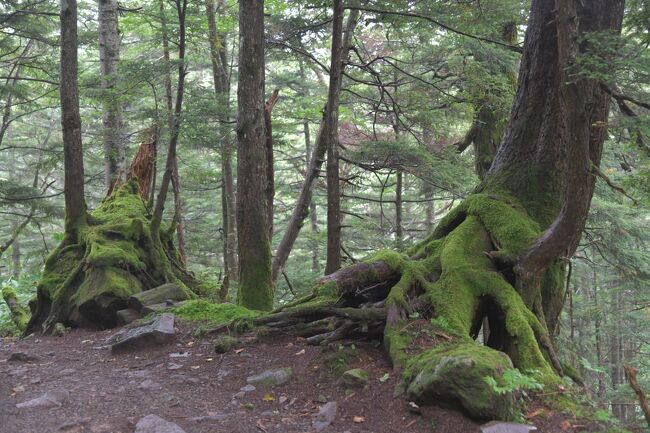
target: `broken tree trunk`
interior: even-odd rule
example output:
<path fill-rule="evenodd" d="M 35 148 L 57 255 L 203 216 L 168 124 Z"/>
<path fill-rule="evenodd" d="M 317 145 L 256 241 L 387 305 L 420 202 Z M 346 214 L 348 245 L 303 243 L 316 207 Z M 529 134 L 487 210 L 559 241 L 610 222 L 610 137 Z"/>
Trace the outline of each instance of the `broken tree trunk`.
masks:
<path fill-rule="evenodd" d="M 624 367 L 625 375 L 630 386 L 636 394 L 648 425 L 650 428 L 650 407 L 646 396 L 644 392 L 639 385 L 636 377 L 638 370 L 632 366 L 626 365 Z"/>

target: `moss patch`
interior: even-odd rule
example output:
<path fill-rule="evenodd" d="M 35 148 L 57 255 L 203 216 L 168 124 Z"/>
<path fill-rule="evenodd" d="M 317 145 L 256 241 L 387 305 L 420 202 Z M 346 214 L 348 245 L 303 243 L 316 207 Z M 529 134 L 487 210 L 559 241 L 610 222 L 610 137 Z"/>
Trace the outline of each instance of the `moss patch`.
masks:
<path fill-rule="evenodd" d="M 221 304 L 212 303 L 201 299 L 187 301 L 184 305 L 166 310 L 173 313 L 177 316 L 184 319 L 195 322 L 201 322 L 213 326 L 218 326 L 228 324 L 236 320 L 253 318 L 259 316 L 260 313 L 241 306 L 227 303 Z"/>

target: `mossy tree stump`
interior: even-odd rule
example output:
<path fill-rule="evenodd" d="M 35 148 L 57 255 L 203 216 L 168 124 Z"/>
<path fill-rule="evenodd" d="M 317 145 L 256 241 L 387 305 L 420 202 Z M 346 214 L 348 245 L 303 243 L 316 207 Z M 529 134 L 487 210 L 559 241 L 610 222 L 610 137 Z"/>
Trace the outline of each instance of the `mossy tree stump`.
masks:
<path fill-rule="evenodd" d="M 35 332 L 42 326 L 45 331 L 58 322 L 71 326 L 107 328 L 117 325 L 116 311 L 126 308 L 128 298 L 135 294 L 170 282 L 179 285 L 191 297 L 199 285 L 183 267 L 173 243 L 173 227 L 160 233 L 160 242 L 153 241 L 150 226 L 150 212 L 144 200 L 139 193 L 139 185 L 135 179 L 115 189 L 92 213 L 87 215 L 87 223 L 79 229 L 76 241 L 66 236 L 62 242 L 49 256 L 37 288 L 37 297 L 31 304 L 32 316 L 26 332 Z"/>

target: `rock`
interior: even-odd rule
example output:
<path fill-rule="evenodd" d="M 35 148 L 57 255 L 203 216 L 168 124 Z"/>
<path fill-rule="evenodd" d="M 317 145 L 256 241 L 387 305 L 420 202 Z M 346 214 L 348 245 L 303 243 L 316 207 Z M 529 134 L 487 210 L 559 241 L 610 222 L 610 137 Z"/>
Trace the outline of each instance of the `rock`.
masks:
<path fill-rule="evenodd" d="M 142 316 L 134 309 L 130 309 L 126 309 L 120 310 L 116 312 L 117 324 L 119 326 L 123 326 L 131 323 L 140 318 Z"/>
<path fill-rule="evenodd" d="M 243 391 L 239 391 L 233 395 L 233 399 L 241 399 L 245 397 L 245 392 Z"/>
<path fill-rule="evenodd" d="M 407 386 L 407 397 L 419 404 L 438 404 L 442 402 L 452 402 L 455 407 L 462 410 L 469 416 L 476 419 L 511 419 L 515 412 L 515 400 L 512 393 L 498 393 L 483 379 L 487 376 L 498 377 L 505 370 L 512 367 L 512 362 L 505 353 L 496 351 L 486 346 L 480 346 L 472 343 L 458 345 L 450 349 L 437 351 L 432 349 L 411 360 L 405 378 Z"/>
<path fill-rule="evenodd" d="M 52 336 L 59 337 L 60 337 L 64 335 L 68 332 L 70 328 L 65 327 L 62 323 L 57 322 L 54 326 L 52 330 Z"/>
<path fill-rule="evenodd" d="M 162 389 L 162 385 L 150 379 L 146 379 L 138 385 L 138 389 L 145 390 L 158 390 Z"/>
<path fill-rule="evenodd" d="M 245 386 L 241 388 L 240 387 L 240 391 L 245 392 L 252 392 L 256 390 L 256 387 L 250 384 Z"/>
<path fill-rule="evenodd" d="M 273 387 L 283 385 L 289 381 L 293 373 L 292 368 L 288 367 L 279 369 L 272 370 L 268 370 L 256 375 L 251 376 L 247 378 L 247 383 L 254 385 L 262 385 L 269 386 Z"/>
<path fill-rule="evenodd" d="M 169 363 L 167 367 L 168 370 L 177 370 L 182 368 L 184 366 L 181 364 L 173 363 Z"/>
<path fill-rule="evenodd" d="M 69 396 L 68 390 L 60 389 L 47 392 L 41 396 L 24 402 L 16 404 L 16 408 L 22 409 L 33 408 L 45 408 L 58 407 L 62 406 Z"/>
<path fill-rule="evenodd" d="M 109 338 L 106 343 L 111 349 L 112 353 L 118 353 L 141 348 L 163 345 L 173 340 L 175 334 L 174 325 L 174 314 L 163 314 L 151 323 L 123 330 Z"/>
<path fill-rule="evenodd" d="M 237 339 L 229 335 L 221 335 L 215 340 L 214 344 L 214 348 L 215 352 L 221 354 L 225 353 L 229 351 L 238 343 Z"/>
<path fill-rule="evenodd" d="M 317 431 L 321 431 L 325 429 L 330 426 L 332 422 L 336 419 L 337 409 L 337 404 L 334 400 L 333 402 L 329 402 L 320 407 L 319 412 L 313 416 L 312 427 Z"/>
<path fill-rule="evenodd" d="M 178 285 L 174 283 L 168 283 L 149 290 L 143 291 L 130 297 L 128 301 L 128 307 L 141 313 L 144 306 L 156 304 L 164 304 L 166 300 L 179 301 L 183 301 L 189 299 L 188 294 Z"/>
<path fill-rule="evenodd" d="M 155 415 L 151 414 L 140 419 L 136 425 L 135 429 L 135 433 L 185 433 L 185 431 L 175 423 L 169 422 Z"/>
<path fill-rule="evenodd" d="M 142 307 L 141 312 L 142 315 L 144 316 L 148 315 L 152 313 L 155 313 L 173 306 L 173 303 L 172 305 L 168 305 L 168 303 L 158 303 L 156 304 L 146 305 Z"/>
<path fill-rule="evenodd" d="M 28 353 L 22 352 L 14 352 L 7 358 L 7 362 L 35 362 L 39 360 L 40 359 L 36 356 Z"/>
<path fill-rule="evenodd" d="M 62 370 L 61 370 L 59 374 L 61 376 L 65 376 L 72 375 L 77 373 L 77 370 L 73 368 L 67 368 Z"/>
<path fill-rule="evenodd" d="M 480 426 L 480 433 L 528 433 L 536 431 L 538 429 L 534 426 L 514 423 L 505 422 L 493 421 Z"/>
<path fill-rule="evenodd" d="M 353 387 L 362 387 L 366 385 L 368 381 L 369 377 L 368 372 L 362 369 L 356 368 L 344 372 L 342 378 L 345 385 Z"/>

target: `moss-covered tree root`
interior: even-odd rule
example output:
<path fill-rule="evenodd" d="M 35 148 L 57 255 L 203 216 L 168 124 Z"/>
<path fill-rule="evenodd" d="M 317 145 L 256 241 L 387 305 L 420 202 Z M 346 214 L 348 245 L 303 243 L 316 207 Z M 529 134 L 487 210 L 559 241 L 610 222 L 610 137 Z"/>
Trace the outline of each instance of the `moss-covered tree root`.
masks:
<path fill-rule="evenodd" d="M 189 297 L 204 289 L 182 266 L 173 244 L 173 227 L 160 233 L 160 241 L 153 240 L 150 228 L 150 216 L 146 205 L 138 193 L 138 185 L 135 179 L 117 189 L 101 203 L 97 209 L 87 216 L 87 224 L 80 228 L 76 241 L 66 236 L 62 242 L 49 256 L 37 288 L 37 298 L 31 303 L 32 315 L 26 332 L 35 332 L 42 326 L 46 331 L 58 322 L 66 325 L 105 328 L 117 325 L 115 312 L 126 307 L 128 298 L 133 294 L 172 282 L 187 290 Z"/>
<path fill-rule="evenodd" d="M 558 263 L 547 272 L 538 296 L 531 305 L 526 305 L 517 289 L 517 278 L 512 263 L 542 232 L 539 225 L 513 197 L 478 193 L 469 197 L 446 217 L 431 236 L 403 255 L 391 251 L 381 252 L 368 260 L 323 278 L 316 286 L 312 295 L 254 321 L 269 332 L 290 331 L 306 337 L 313 344 L 325 344 L 340 338 L 355 336 L 381 336 L 396 368 L 403 369 L 406 390 L 410 398 L 423 402 L 445 402 L 459 407 L 475 418 L 511 418 L 516 410 L 513 394 L 497 392 L 484 378 L 491 377 L 499 383 L 505 370 L 515 367 L 524 372 L 534 372 L 544 384 L 553 386 L 559 383 L 562 371 L 553 348 L 549 327 L 555 323 L 559 310 L 555 300 L 542 300 L 542 295 L 555 294 L 561 297 L 563 288 L 562 269 Z M 474 341 L 487 321 L 486 342 L 482 345 Z"/>
<path fill-rule="evenodd" d="M 8 306 L 11 318 L 12 321 L 18 330 L 22 332 L 26 329 L 29 319 L 29 311 L 19 303 L 17 295 L 14 289 L 6 285 L 2 290 L 2 297 L 4 301 Z"/>

